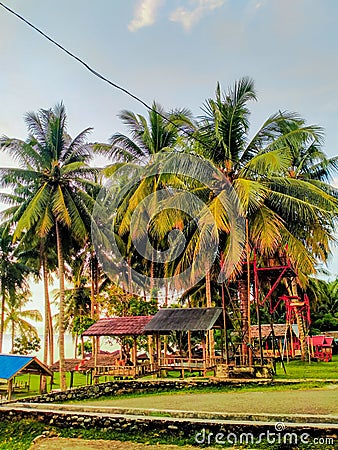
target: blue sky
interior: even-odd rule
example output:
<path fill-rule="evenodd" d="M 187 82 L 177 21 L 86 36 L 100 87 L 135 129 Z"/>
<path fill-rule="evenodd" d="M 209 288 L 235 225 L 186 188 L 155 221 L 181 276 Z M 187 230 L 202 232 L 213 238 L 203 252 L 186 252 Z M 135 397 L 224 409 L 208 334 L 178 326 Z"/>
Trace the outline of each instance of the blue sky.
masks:
<path fill-rule="evenodd" d="M 255 80 L 259 101 L 251 105 L 253 132 L 271 113 L 281 110 L 297 111 L 311 123 L 321 125 L 326 131 L 325 151 L 331 156 L 337 155 L 338 129 L 337 99 L 338 85 L 337 31 L 338 4 L 336 0 L 100 0 L 94 2 L 87 0 L 3 0 L 8 5 L 108 78 L 128 89 L 148 103 L 155 99 L 167 109 L 175 107 L 188 107 L 197 116 L 205 99 L 212 96 L 218 80 L 224 90 L 241 76 L 248 75 Z M 70 135 L 74 135 L 89 126 L 94 128 L 91 137 L 92 141 L 106 141 L 116 131 L 126 132 L 116 115 L 122 109 L 130 109 L 146 115 L 144 107 L 91 74 L 75 61 L 5 10 L 0 7 L 0 43 L 1 59 L 0 82 L 0 134 L 21 138 L 26 138 L 26 128 L 22 117 L 25 112 L 50 107 L 63 99 L 67 109 Z M 1 166 L 13 163 L 1 153 Z M 333 273 L 338 273 L 335 257 L 330 267 Z"/>

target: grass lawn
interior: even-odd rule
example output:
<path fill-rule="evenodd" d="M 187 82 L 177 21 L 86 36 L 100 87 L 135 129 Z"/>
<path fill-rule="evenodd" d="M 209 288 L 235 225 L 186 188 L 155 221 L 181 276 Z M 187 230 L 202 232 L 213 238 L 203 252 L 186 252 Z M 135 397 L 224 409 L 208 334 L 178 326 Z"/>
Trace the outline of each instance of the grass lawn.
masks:
<path fill-rule="evenodd" d="M 132 432 L 124 431 L 123 433 L 112 430 L 84 429 L 58 428 L 30 420 L 24 420 L 17 422 L 5 421 L 0 424 L 0 450 L 80 450 L 84 449 L 89 450 L 182 450 L 191 450 L 198 448 L 202 448 L 200 445 L 192 447 L 195 442 L 194 436 L 183 438 L 170 433 L 165 433 L 161 435 L 154 430 L 152 431 L 140 433 L 136 431 Z M 288 450 L 295 449 L 295 447 L 276 443 L 272 444 L 264 441 L 261 443 L 237 446 L 235 447 L 226 445 L 218 446 L 218 450 L 221 448 L 234 449 L 238 450 L 242 449 L 279 450 L 283 449 Z M 311 443 L 297 446 L 297 450 L 332 450 L 337 447 Z M 33 439 L 45 432 L 51 433 L 59 438 L 45 439 L 39 440 L 36 444 L 32 445 Z M 217 450 L 213 447 L 206 447 L 210 450 Z M 176 443 L 179 447 L 174 446 Z"/>
<path fill-rule="evenodd" d="M 80 450 L 84 449 L 93 450 L 111 450 L 115 449 L 120 450 L 194 450 L 191 446 L 180 446 L 190 443 L 188 439 L 183 440 L 178 437 L 172 436 L 159 436 L 156 431 L 141 434 L 129 433 L 126 430 L 124 433 L 90 428 L 84 429 L 59 428 L 29 419 L 16 422 L 5 421 L 0 423 L 0 450 L 26 450 L 30 449 L 43 450 Z M 33 439 L 47 432 L 60 438 L 43 439 L 32 445 Z M 177 444 L 181 447 L 177 447 L 171 444 Z"/>
<path fill-rule="evenodd" d="M 31 375 L 26 374 L 15 377 L 14 385 L 16 381 L 20 384 L 23 384 L 25 382 L 30 384 L 29 392 L 25 389 L 15 389 L 13 394 L 12 399 L 17 399 L 26 397 L 31 396 L 39 395 L 39 387 L 40 379 L 39 375 Z M 74 387 L 78 386 L 82 386 L 86 385 L 86 376 L 81 373 L 75 372 L 73 382 Z M 52 389 L 59 389 L 60 385 L 59 378 L 59 374 L 57 371 L 54 375 L 54 380 L 52 388 L 50 385 L 50 377 L 47 378 L 47 390 L 49 391 Z M 71 385 L 70 384 L 70 373 L 67 373 L 66 376 L 67 382 L 67 386 Z M 6 388 L 4 385 L 2 388 L 2 394 L 6 394 L 5 390 Z"/>
<path fill-rule="evenodd" d="M 257 386 L 195 389 L 187 392 L 174 392 L 150 394 L 134 394 L 111 398 L 95 399 L 96 406 L 116 406 L 132 408 L 173 409 L 195 411 L 244 412 L 251 413 L 258 412 L 287 414 L 285 413 L 338 414 L 338 384 L 326 384 L 311 381 L 293 385 Z M 61 437 L 68 438 L 97 439 L 106 439 L 106 444 L 100 442 L 99 448 L 93 443 L 78 440 L 74 441 L 43 440 L 31 450 L 58 449 L 106 449 L 115 448 L 121 450 L 131 450 L 152 449 L 151 444 L 155 445 L 160 450 L 175 450 L 168 444 L 177 444 L 182 445 L 192 443 L 191 441 L 181 441 L 177 438 L 173 441 L 169 441 L 157 435 L 129 435 L 125 433 L 107 433 L 97 430 L 54 429 L 50 426 L 37 422 L 27 420 L 15 423 L 4 422 L 0 424 L 0 450 L 28 450 L 34 438 L 47 430 L 52 430 Z M 321 362 L 303 363 L 299 361 L 293 361 L 286 365 L 287 373 L 285 376 L 279 362 L 277 366 L 277 379 L 294 379 L 305 378 L 338 379 L 338 356 L 335 354 L 333 362 L 327 363 Z M 30 392 L 15 392 L 14 397 L 19 398 L 38 394 L 39 386 L 39 376 L 30 376 Z M 74 386 L 86 385 L 86 376 L 75 372 L 74 381 Z M 52 389 L 59 389 L 59 374 L 56 373 Z M 18 381 L 28 381 L 28 375 L 18 377 Z M 168 373 L 173 378 L 177 377 L 177 373 Z M 80 403 L 94 404 L 94 400 Z M 70 382 L 69 372 L 67 376 L 68 386 Z M 129 441 L 140 443 L 134 446 Z M 264 449 L 269 447 L 263 446 L 257 448 Z M 191 447 L 179 447 L 183 450 Z M 158 441 L 165 446 L 157 445 Z M 103 377 L 100 382 L 106 381 Z M 305 448 L 318 448 L 310 446 Z"/>
<path fill-rule="evenodd" d="M 311 363 L 307 362 L 303 362 L 299 360 L 290 361 L 289 363 L 285 363 L 286 375 L 284 372 L 282 366 L 280 362 L 277 363 L 276 368 L 277 373 L 276 378 L 281 379 L 299 379 L 306 378 L 329 379 L 338 379 L 338 355 L 333 355 L 333 359 L 331 362 L 327 362 L 319 361 L 320 362 L 312 361 Z"/>
<path fill-rule="evenodd" d="M 286 379 L 309 379 L 313 378 L 320 379 L 338 379 L 338 355 L 333 355 L 333 362 L 313 362 L 309 363 L 296 360 L 285 363 L 286 375 L 284 372 L 280 362 L 277 362 L 276 367 L 277 375 L 274 377 L 281 380 Z M 15 380 L 22 383 L 29 380 L 30 389 L 28 393 L 27 390 L 16 390 L 13 395 L 13 399 L 18 399 L 39 394 L 39 376 L 35 375 L 19 375 Z M 85 375 L 81 373 L 75 372 L 73 380 L 73 385 L 74 387 L 86 385 L 87 380 Z M 60 385 L 59 380 L 59 374 L 57 371 L 54 375 L 54 380 L 52 389 L 59 389 Z M 168 372 L 168 378 L 179 378 L 179 373 L 177 372 Z M 114 377 L 101 377 L 100 382 L 114 380 Z M 70 373 L 67 373 L 67 386 L 70 386 Z M 47 390 L 51 390 L 49 379 L 48 381 Z M 5 394 L 3 385 L 1 394 Z M 283 387 L 275 388 L 276 389 L 283 389 Z M 261 387 L 258 389 L 261 390 L 265 388 Z M 300 388 L 304 388 L 306 386 L 300 386 Z M 152 377 L 147 378 L 152 379 Z"/>

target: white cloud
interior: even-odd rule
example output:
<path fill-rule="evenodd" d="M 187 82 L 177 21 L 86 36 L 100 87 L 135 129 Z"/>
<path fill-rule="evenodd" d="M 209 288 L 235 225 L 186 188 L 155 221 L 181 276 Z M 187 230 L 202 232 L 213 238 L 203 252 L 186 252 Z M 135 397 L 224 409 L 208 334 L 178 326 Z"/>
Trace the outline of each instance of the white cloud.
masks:
<path fill-rule="evenodd" d="M 186 31 L 190 31 L 191 29 L 204 15 L 206 13 L 222 6 L 225 2 L 225 0 L 190 0 L 191 8 L 189 9 L 182 7 L 180 7 L 173 11 L 170 16 L 170 20 L 176 22 L 181 23 Z"/>
<path fill-rule="evenodd" d="M 134 32 L 143 27 L 152 25 L 155 21 L 157 12 L 159 8 L 162 4 L 164 0 L 139 0 L 136 6 L 135 10 L 134 17 L 128 25 L 128 29 L 132 32 Z"/>

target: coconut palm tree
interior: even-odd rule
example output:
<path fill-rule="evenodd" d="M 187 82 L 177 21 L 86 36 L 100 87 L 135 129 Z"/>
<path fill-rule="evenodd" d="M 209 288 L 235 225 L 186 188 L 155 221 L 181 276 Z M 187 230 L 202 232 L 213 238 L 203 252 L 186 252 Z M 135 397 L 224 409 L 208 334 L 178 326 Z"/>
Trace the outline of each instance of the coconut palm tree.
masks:
<path fill-rule="evenodd" d="M 193 128 L 193 122 L 191 118 L 191 114 L 188 109 L 174 110 L 167 113 L 162 106 L 154 101 L 152 107 L 148 114 L 148 121 L 144 116 L 135 114 L 131 111 L 127 110 L 120 111 L 119 117 L 129 130 L 130 136 L 125 135 L 121 133 L 114 133 L 109 140 L 109 145 L 103 144 L 98 144 L 94 147 L 96 151 L 115 161 L 130 162 L 137 163 L 141 165 L 147 164 L 153 156 L 161 152 L 175 148 L 181 142 L 182 130 Z"/>
<path fill-rule="evenodd" d="M 8 225 L 5 224 L 0 227 L 0 281 L 1 303 L 0 328 L 0 353 L 2 352 L 4 331 L 5 329 L 5 320 L 6 308 L 8 308 L 8 303 L 13 303 L 18 293 L 28 289 L 28 277 L 33 272 L 31 268 L 26 265 L 22 259 L 22 254 L 23 250 L 21 245 L 13 244 L 12 240 L 13 236 L 10 232 Z"/>
<path fill-rule="evenodd" d="M 51 273 L 55 272 L 57 265 L 57 258 L 55 249 L 53 248 L 55 240 L 55 233 L 51 232 L 47 237 L 40 237 L 33 229 L 23 235 L 20 240 L 21 244 L 24 249 L 24 259 L 27 266 L 34 268 L 34 277 L 39 281 L 42 277 L 44 288 L 44 305 L 45 309 L 44 316 L 44 352 L 43 361 L 47 365 L 49 356 L 49 364 L 53 364 L 54 360 L 54 342 L 53 329 L 49 293 L 49 285 L 52 280 Z M 4 222 L 13 227 L 22 215 L 34 194 L 34 191 L 28 187 L 20 184 L 13 187 L 12 193 L 0 193 L 0 197 L 3 203 L 12 205 L 1 212 L 1 216 Z"/>
<path fill-rule="evenodd" d="M 66 382 L 64 368 L 64 303 L 65 287 L 63 238 L 65 231 L 79 242 L 83 243 L 88 239 L 90 223 L 90 215 L 95 200 L 86 192 L 94 186 L 93 175 L 98 171 L 88 166 L 92 156 L 91 148 L 86 141 L 90 128 L 86 129 L 73 139 L 67 134 L 67 118 L 64 104 L 60 103 L 51 109 L 27 113 L 25 119 L 30 134 L 26 141 L 4 137 L 1 141 L 1 148 L 11 154 L 20 164 L 21 168 L 0 168 L 1 187 L 14 187 L 21 184 L 30 190 L 30 194 L 18 214 L 13 239 L 17 239 L 25 233 L 32 230 L 43 239 L 54 233 L 55 239 L 60 287 L 59 323 L 60 377 L 61 389 L 66 389 Z"/>
<path fill-rule="evenodd" d="M 65 327 L 67 331 L 71 332 L 74 337 L 75 334 L 75 349 L 77 349 L 78 332 L 82 323 L 88 323 L 92 324 L 93 320 L 90 318 L 91 314 L 91 293 L 89 275 L 86 271 L 86 253 L 82 252 L 74 255 L 71 260 L 71 266 L 72 274 L 69 281 L 71 282 L 71 288 L 65 290 Z M 82 357 L 84 357 L 84 343 L 83 338 L 81 339 Z"/>
<path fill-rule="evenodd" d="M 38 338 L 38 333 L 36 327 L 28 321 L 30 320 L 36 322 L 42 321 L 42 316 L 39 310 L 33 309 L 23 309 L 25 305 L 28 301 L 27 292 L 19 292 L 14 297 L 10 297 L 7 302 L 5 309 L 5 315 L 4 328 L 5 330 L 10 329 L 11 333 L 11 353 L 14 353 L 15 338 L 29 335 Z"/>
<path fill-rule="evenodd" d="M 106 176 L 113 176 L 116 170 L 128 162 L 134 164 L 134 168 L 140 177 L 140 183 L 134 186 L 126 193 L 123 203 L 120 208 L 114 232 L 119 236 L 121 250 L 123 246 L 123 255 L 128 261 L 129 266 L 139 267 L 142 273 L 146 272 L 152 281 L 156 275 L 154 262 L 139 257 L 133 246 L 130 234 L 130 219 L 136 207 L 147 195 L 156 193 L 164 184 L 164 180 L 157 175 L 151 176 L 146 175 L 149 164 L 153 164 L 157 157 L 167 152 L 175 151 L 181 144 L 183 135 L 185 130 L 193 128 L 193 122 L 191 118 L 191 114 L 187 109 L 175 110 L 168 113 L 158 104 L 154 102 L 147 118 L 141 115 L 137 115 L 130 111 L 125 110 L 120 113 L 119 117 L 129 130 L 130 136 L 119 133 L 112 134 L 108 145 L 96 144 L 95 150 L 116 162 L 105 169 Z M 131 274 L 128 274 L 128 278 L 125 283 L 125 288 L 131 290 Z M 155 239 L 153 244 L 155 248 L 161 244 Z M 145 210 L 143 220 L 150 219 Z M 153 285 L 150 283 L 149 290 L 153 293 Z M 133 236 L 134 239 L 141 239 L 141 236 Z M 140 233 L 145 231 L 139 228 Z"/>
<path fill-rule="evenodd" d="M 307 276 L 316 271 L 315 266 L 319 260 L 325 261 L 329 243 L 333 238 L 333 218 L 337 210 L 337 203 L 329 186 L 308 181 L 311 173 L 320 174 L 322 184 L 326 162 L 323 153 L 319 155 L 320 165 L 315 168 L 310 169 L 303 157 L 303 166 L 298 168 L 300 173 L 307 173 L 307 177 L 290 177 L 291 169 L 302 156 L 301 148 L 309 148 L 313 152 L 320 142 L 322 130 L 316 126 L 307 126 L 302 118 L 295 114 L 287 112 L 279 112 L 270 116 L 256 133 L 250 138 L 250 112 L 247 103 L 257 99 L 253 81 L 247 77 L 239 80 L 226 94 L 222 94 L 218 83 L 215 98 L 207 100 L 204 107 L 204 113 L 196 136 L 198 140 L 195 150 L 217 165 L 232 185 L 238 195 L 247 221 L 248 229 L 246 254 L 248 259 L 253 248 L 264 258 L 279 256 L 288 244 L 288 254 L 297 272 L 300 282 L 305 286 Z M 249 294 L 247 282 L 239 279 L 240 297 L 244 314 L 242 326 L 244 336 L 248 336 Z M 211 199 L 211 206 L 217 199 Z M 323 251 L 318 251 L 321 244 Z M 332 167 L 337 162 L 332 161 Z"/>

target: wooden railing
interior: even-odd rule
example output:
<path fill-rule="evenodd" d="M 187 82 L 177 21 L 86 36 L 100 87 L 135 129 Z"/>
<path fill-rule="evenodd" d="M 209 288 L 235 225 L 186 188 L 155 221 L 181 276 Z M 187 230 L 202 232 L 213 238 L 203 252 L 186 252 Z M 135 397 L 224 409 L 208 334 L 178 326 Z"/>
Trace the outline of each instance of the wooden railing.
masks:
<path fill-rule="evenodd" d="M 201 369 L 201 370 L 215 367 L 216 365 L 221 363 L 223 359 L 221 356 L 217 356 L 209 358 L 207 358 L 204 360 L 201 358 L 195 358 L 181 357 L 176 355 L 174 356 L 160 357 L 160 368 L 177 369 Z"/>
<path fill-rule="evenodd" d="M 132 377 L 134 378 L 158 372 L 158 365 L 154 363 L 143 363 L 136 366 L 132 366 L 124 365 L 126 366 L 117 365 L 103 366 L 99 366 L 95 367 L 94 372 L 94 376 L 98 377 L 101 376 L 111 376 L 128 377 Z"/>
<path fill-rule="evenodd" d="M 183 370 L 188 369 L 203 371 L 213 369 L 219 364 L 223 363 L 223 358 L 219 356 L 204 359 L 200 358 L 195 358 L 181 357 L 176 355 L 172 356 L 161 357 L 158 363 L 157 362 L 153 363 L 148 362 L 140 364 L 136 366 L 132 366 L 124 365 L 126 366 L 116 365 L 98 366 L 94 368 L 94 377 L 106 376 L 127 377 L 131 377 L 136 378 L 151 374 L 157 373 L 160 369 L 175 370 Z"/>

